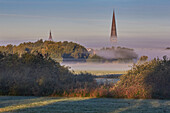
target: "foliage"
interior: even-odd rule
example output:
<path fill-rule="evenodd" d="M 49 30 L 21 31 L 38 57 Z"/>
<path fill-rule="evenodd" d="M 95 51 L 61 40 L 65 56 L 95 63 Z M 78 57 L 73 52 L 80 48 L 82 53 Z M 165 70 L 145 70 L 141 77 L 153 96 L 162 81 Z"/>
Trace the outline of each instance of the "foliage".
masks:
<path fill-rule="evenodd" d="M 133 49 L 124 47 L 119 47 L 121 46 L 116 47 L 112 46 L 111 48 L 107 47 L 104 47 L 100 50 L 116 50 L 117 49 L 124 50 L 135 51 Z"/>
<path fill-rule="evenodd" d="M 88 59 L 86 60 L 89 62 L 106 62 L 108 60 L 95 54 L 94 55 L 90 55 Z"/>
<path fill-rule="evenodd" d="M 148 60 L 148 56 L 141 56 L 139 60 L 139 62 L 144 62 Z"/>
<path fill-rule="evenodd" d="M 0 46 L 0 51 L 3 52 L 10 54 L 14 54 L 16 53 L 20 55 L 18 56 L 22 56 L 22 54 L 27 53 L 31 53 L 35 54 L 40 53 L 44 56 L 46 57 L 50 57 L 54 60 L 57 61 L 61 61 L 69 59 L 74 60 L 80 60 L 84 61 L 88 58 L 89 54 L 86 49 L 86 48 L 78 44 L 72 42 L 68 42 L 66 41 L 62 42 L 44 41 L 44 43 L 42 39 L 34 43 L 30 42 L 24 43 L 26 42 L 19 44 L 21 45 L 16 46 L 10 45 L 4 46 Z"/>
<path fill-rule="evenodd" d="M 57 95 L 62 95 L 63 92 L 71 89 L 80 88 L 89 88 L 91 84 L 95 84 L 93 78 L 90 74 L 83 74 L 75 75 L 70 72 L 66 67 L 61 66 L 61 65 L 50 58 L 44 58 L 42 54 L 38 53 L 37 55 L 27 53 L 23 54 L 20 58 L 18 54 L 5 54 L 0 53 L 0 95 L 32 95 L 37 96 L 52 95 L 56 94 Z"/>
<path fill-rule="evenodd" d="M 120 77 L 120 83 L 119 81 L 114 89 L 115 95 L 116 96 L 117 94 L 117 97 L 130 98 L 153 98 L 166 99 L 170 99 L 170 89 L 169 91 L 170 85 L 170 59 L 169 61 L 165 55 L 163 58 L 164 60 L 157 59 L 141 64 L 134 65 L 132 69 L 126 74 Z"/>

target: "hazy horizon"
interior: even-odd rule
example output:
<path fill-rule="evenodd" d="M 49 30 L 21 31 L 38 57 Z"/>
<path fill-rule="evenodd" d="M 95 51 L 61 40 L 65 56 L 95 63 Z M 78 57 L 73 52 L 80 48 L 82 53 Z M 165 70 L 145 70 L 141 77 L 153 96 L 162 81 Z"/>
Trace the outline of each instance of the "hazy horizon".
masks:
<path fill-rule="evenodd" d="M 29 41 L 35 41 L 39 39 L 43 39 L 44 40 L 48 39 L 49 31 L 52 30 L 52 34 L 54 41 L 61 41 L 66 40 L 76 42 L 86 47 L 98 48 L 113 45 L 109 43 L 111 24 L 113 9 L 115 10 L 117 24 L 118 38 L 118 45 L 133 48 L 166 48 L 170 43 L 169 39 L 170 35 L 169 33 L 170 25 L 170 15 L 168 15 L 170 12 L 170 1 L 166 0 L 163 1 L 159 0 L 150 0 L 146 1 L 140 0 L 136 1 L 134 0 L 120 0 L 122 1 L 114 0 L 85 0 L 87 1 L 79 0 L 64 0 L 60 1 L 56 0 L 47 0 L 49 1 L 41 0 L 0 0 L 0 45 L 6 45 L 10 43 L 14 44 L 18 44 L 22 42 Z"/>
<path fill-rule="evenodd" d="M 116 47 L 118 46 L 131 48 L 135 49 L 136 48 L 146 48 L 151 49 L 149 48 L 157 49 L 155 48 L 161 49 L 165 49 L 166 47 L 170 47 L 170 40 L 166 38 L 151 38 L 147 39 L 147 38 L 136 39 L 132 38 L 118 37 L 118 42 L 116 43 L 111 43 L 110 41 L 110 37 L 100 37 L 97 39 L 92 37 L 91 40 L 81 39 L 75 38 L 75 40 L 71 40 L 67 39 L 59 40 L 55 39 L 54 41 L 58 42 L 59 41 L 69 41 L 69 42 L 71 41 L 82 45 L 86 47 L 87 48 L 96 48 L 98 49 L 104 47 L 109 47 L 116 46 Z M 48 38 L 44 39 L 45 38 L 35 38 L 37 39 L 28 40 L 30 39 L 26 40 L 27 39 L 23 40 L 11 40 L 9 41 L 5 40 L 7 41 L 3 40 L 5 41 L 0 41 L 0 46 L 5 46 L 9 44 L 15 45 L 19 45 L 20 43 L 27 42 L 34 42 L 40 39 L 47 40 L 48 40 Z"/>

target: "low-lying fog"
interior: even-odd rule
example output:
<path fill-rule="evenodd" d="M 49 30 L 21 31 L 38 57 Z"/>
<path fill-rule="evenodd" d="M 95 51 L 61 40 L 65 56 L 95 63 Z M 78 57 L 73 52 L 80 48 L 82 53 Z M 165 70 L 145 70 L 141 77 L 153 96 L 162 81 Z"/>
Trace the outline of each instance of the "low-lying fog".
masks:
<path fill-rule="evenodd" d="M 122 64 L 120 63 L 62 63 L 62 65 L 65 65 L 71 67 L 71 69 L 75 70 L 88 71 L 94 70 L 97 71 L 124 71 L 129 70 L 131 65 L 133 64 L 131 63 Z"/>
<path fill-rule="evenodd" d="M 130 69 L 133 64 L 134 63 L 115 63 L 109 62 L 111 63 L 106 62 L 108 63 L 62 63 L 62 65 L 65 65 L 71 67 L 71 69 L 76 70 L 87 71 L 91 70 L 100 71 L 126 71 Z M 138 58 L 139 58 L 144 55 L 149 57 L 148 60 L 151 60 L 158 57 L 159 57 L 161 60 L 163 56 L 166 55 L 169 57 L 170 57 L 170 50 L 154 48 L 135 48 L 134 51 L 138 56 Z M 113 54 L 112 52 L 111 54 Z"/>

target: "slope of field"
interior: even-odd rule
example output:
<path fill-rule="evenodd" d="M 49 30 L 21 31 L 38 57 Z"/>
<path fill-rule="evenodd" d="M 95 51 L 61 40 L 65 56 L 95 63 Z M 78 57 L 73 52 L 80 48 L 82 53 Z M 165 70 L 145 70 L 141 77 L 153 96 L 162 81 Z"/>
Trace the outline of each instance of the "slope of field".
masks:
<path fill-rule="evenodd" d="M 137 113 L 169 113 L 170 111 L 170 100 L 146 100 L 138 99 L 140 100 L 132 99 L 121 99 L 101 98 L 64 98 L 44 97 L 26 97 L 4 96 L 0 96 L 0 113 L 4 112 L 7 113 L 57 113 L 62 113 L 60 112 L 68 113 L 72 113 L 72 112 L 76 113 L 80 113 L 84 112 L 93 113 L 93 112 L 98 113 L 111 113 L 109 112 L 116 113 L 126 113 L 130 112 Z"/>

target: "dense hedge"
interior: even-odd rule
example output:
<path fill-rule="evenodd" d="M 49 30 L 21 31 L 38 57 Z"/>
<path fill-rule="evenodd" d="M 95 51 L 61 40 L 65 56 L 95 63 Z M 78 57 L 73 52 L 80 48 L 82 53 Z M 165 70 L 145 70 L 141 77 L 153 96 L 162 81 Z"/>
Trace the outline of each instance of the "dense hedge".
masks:
<path fill-rule="evenodd" d="M 41 54 L 37 54 L 37 55 L 27 53 L 23 54 L 20 58 L 18 54 L 4 54 L 0 53 L 0 95 L 32 95 L 36 96 L 53 95 L 61 95 L 66 91 L 72 89 L 90 87 L 90 85 L 94 83 L 93 77 L 91 75 L 87 74 L 74 75 L 71 73 L 69 71 L 66 67 L 61 66 L 60 64 L 49 58 L 44 58 Z"/>

